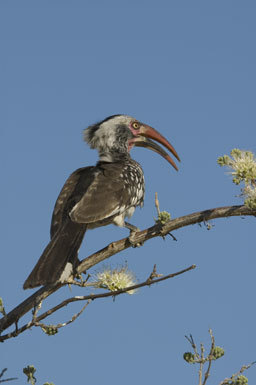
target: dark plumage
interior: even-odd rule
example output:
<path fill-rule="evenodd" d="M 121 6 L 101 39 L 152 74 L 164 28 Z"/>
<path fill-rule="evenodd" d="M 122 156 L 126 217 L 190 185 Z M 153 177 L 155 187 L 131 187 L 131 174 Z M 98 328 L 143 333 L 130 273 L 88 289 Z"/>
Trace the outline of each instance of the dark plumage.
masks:
<path fill-rule="evenodd" d="M 143 205 L 145 187 L 142 167 L 130 157 L 130 149 L 134 146 L 141 146 L 150 148 L 164 157 L 176 168 L 174 162 L 162 148 L 146 137 L 152 138 L 162 143 L 179 159 L 177 154 L 171 145 L 155 130 L 126 115 L 114 115 L 98 123 L 88 127 L 85 131 L 85 139 L 91 147 L 98 150 L 100 158 L 96 166 L 81 168 L 72 173 L 65 183 L 59 195 L 54 208 L 51 225 L 51 239 L 33 270 L 24 284 L 24 289 L 52 283 L 59 281 L 64 282 L 71 276 L 75 274 L 75 269 L 79 261 L 77 255 L 86 230 L 110 224 L 132 228 L 125 223 L 125 217 L 130 217 L 137 206 Z"/>

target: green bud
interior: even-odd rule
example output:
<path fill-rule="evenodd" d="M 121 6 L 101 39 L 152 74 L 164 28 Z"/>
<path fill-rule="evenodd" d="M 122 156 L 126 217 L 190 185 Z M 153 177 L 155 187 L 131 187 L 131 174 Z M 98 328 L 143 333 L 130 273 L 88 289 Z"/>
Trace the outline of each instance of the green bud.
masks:
<path fill-rule="evenodd" d="M 54 325 L 50 325 L 48 326 L 44 326 L 40 328 L 43 330 L 44 334 L 45 333 L 50 336 L 53 335 L 57 334 L 58 332 L 58 328 Z"/>
<path fill-rule="evenodd" d="M 248 378 L 242 375 L 241 375 L 239 376 L 238 376 L 236 380 L 232 381 L 230 385 L 247 385 L 248 383 Z"/>
<path fill-rule="evenodd" d="M 157 220 L 155 220 L 157 224 L 158 223 L 163 225 L 169 221 L 171 217 L 170 213 L 167 212 L 167 211 L 163 211 L 159 213 Z"/>
<path fill-rule="evenodd" d="M 27 367 L 23 368 L 23 372 L 27 377 L 27 382 L 29 382 L 33 385 L 34 385 L 36 381 L 36 377 L 35 379 L 34 374 L 36 371 L 35 367 L 32 365 L 28 365 Z"/>
<path fill-rule="evenodd" d="M 212 355 L 215 358 L 213 359 L 218 359 L 223 356 L 225 352 L 224 353 L 224 349 L 218 346 L 215 346 L 213 350 Z"/>
<path fill-rule="evenodd" d="M 231 166 L 233 161 L 232 160 L 228 155 L 223 155 L 225 156 L 220 157 L 217 159 L 217 163 L 221 166 Z"/>
<path fill-rule="evenodd" d="M 183 358 L 186 362 L 191 363 L 195 363 L 195 359 L 194 354 L 193 354 L 190 352 L 185 352 L 183 356 Z"/>

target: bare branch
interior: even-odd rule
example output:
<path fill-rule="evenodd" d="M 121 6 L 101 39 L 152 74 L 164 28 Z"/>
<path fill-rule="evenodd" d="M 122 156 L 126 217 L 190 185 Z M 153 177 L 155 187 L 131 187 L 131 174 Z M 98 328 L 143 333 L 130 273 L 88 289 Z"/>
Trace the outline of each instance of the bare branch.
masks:
<path fill-rule="evenodd" d="M 171 231 L 187 226 L 213 219 L 235 216 L 242 216 L 249 215 L 256 216 L 256 209 L 252 210 L 245 206 L 227 206 L 198 212 L 171 220 L 163 226 L 158 224 L 142 231 L 136 233 L 134 237 L 134 243 L 143 243 L 146 241 L 155 237 L 166 235 Z M 119 252 L 131 247 L 128 237 L 117 241 L 111 243 L 106 247 L 86 258 L 82 260 L 78 267 L 78 273 L 82 273 L 100 262 Z"/>
<path fill-rule="evenodd" d="M 83 311 L 91 301 L 96 299 L 110 297 L 115 297 L 119 295 L 145 286 L 149 286 L 167 279 L 173 278 L 184 273 L 189 271 L 195 269 L 196 265 L 191 265 L 191 266 L 175 273 L 172 273 L 162 277 L 154 279 L 152 278 L 155 274 L 156 277 L 160 275 L 156 273 L 155 265 L 152 272 L 147 280 L 141 283 L 122 289 L 111 292 L 108 292 L 96 294 L 92 294 L 85 296 L 77 296 L 69 298 L 63 301 L 59 304 L 45 312 L 41 315 L 35 318 L 34 315 L 38 311 L 39 307 L 36 308 L 33 315 L 32 321 L 24 325 L 19 329 L 7 334 L 0 337 L 0 342 L 1 342 L 12 337 L 15 337 L 33 326 L 47 327 L 43 324 L 39 324 L 39 322 L 63 307 L 68 305 L 70 303 L 80 301 L 87 301 L 86 305 L 82 309 L 80 312 L 73 316 L 71 320 L 66 323 L 68 324 L 74 321 Z M 59 324 L 55 326 L 58 328 L 64 326 L 66 324 Z"/>
<path fill-rule="evenodd" d="M 171 220 L 162 226 L 158 224 L 142 231 L 136 233 L 134 239 L 134 243 L 143 243 L 149 239 L 167 234 L 171 231 L 187 226 L 218 218 L 237 216 L 256 216 L 256 209 L 252 210 L 245 206 L 227 206 L 198 212 Z M 43 300 L 63 286 L 63 284 L 57 283 L 55 284 L 47 285 L 41 288 L 11 311 L 0 320 L 0 330 L 1 332 L 13 324 L 17 323 L 20 318 L 30 310 L 38 305 Z M 80 263 L 77 270 L 79 275 L 100 262 L 132 246 L 128 237 L 111 243 L 108 246 L 84 259 Z M 21 329 L 17 329 L 16 333 Z"/>

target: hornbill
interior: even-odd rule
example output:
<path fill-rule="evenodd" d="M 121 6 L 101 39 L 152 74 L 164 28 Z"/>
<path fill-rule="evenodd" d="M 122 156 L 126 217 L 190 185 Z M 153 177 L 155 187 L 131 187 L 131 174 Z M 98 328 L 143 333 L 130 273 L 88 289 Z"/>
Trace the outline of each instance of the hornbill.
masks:
<path fill-rule="evenodd" d="M 113 115 L 102 121 L 88 127 L 84 132 L 84 139 L 92 149 L 97 149 L 99 153 L 99 160 L 95 166 L 84 167 L 78 169 L 72 173 L 65 183 L 56 201 L 51 222 L 51 239 L 37 263 L 25 282 L 23 288 L 25 289 L 58 282 L 65 282 L 71 276 L 75 275 L 77 266 L 79 262 L 77 255 L 86 230 L 112 224 L 130 229 L 134 231 L 136 227 L 125 222 L 125 217 L 131 217 L 136 207 L 143 205 L 144 197 L 144 175 L 140 164 L 131 158 L 130 151 L 134 146 L 149 148 L 162 156 L 177 170 L 177 166 L 170 156 L 157 144 L 153 140 L 157 141 L 164 146 L 179 160 L 179 156 L 171 144 L 157 131 L 151 127 L 127 115 Z"/>

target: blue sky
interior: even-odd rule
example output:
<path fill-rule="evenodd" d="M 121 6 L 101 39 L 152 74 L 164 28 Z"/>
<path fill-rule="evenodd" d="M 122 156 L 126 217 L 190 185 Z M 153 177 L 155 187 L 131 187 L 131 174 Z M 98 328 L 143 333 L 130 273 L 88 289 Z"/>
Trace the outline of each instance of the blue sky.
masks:
<path fill-rule="evenodd" d="M 12 1 L 2 0 L 0 7 L 1 73 L 1 100 L 0 161 L 2 166 L 1 251 L 2 258 L 0 292 L 8 311 L 33 292 L 22 290 L 23 283 L 48 241 L 51 214 L 55 200 L 66 178 L 76 168 L 95 164 L 98 155 L 82 142 L 82 130 L 87 126 L 112 114 L 125 113 L 153 126 L 171 141 L 182 159 L 179 173 L 175 172 L 168 163 L 155 154 L 140 148 L 133 150 L 132 155 L 143 167 L 146 180 L 146 196 L 144 209 L 135 211 L 132 222 L 142 229 L 151 226 L 155 215 L 154 192 L 158 192 L 161 209 L 169 211 L 175 217 L 210 208 L 241 203 L 239 187 L 233 185 L 230 176 L 215 163 L 218 156 L 228 153 L 235 147 L 255 151 L 256 134 L 255 97 L 256 82 L 255 25 L 255 1 L 128 1 Z M 233 218 L 214 221 L 212 231 L 197 225 L 174 232 L 178 241 L 153 239 L 139 249 L 129 249 L 105 263 L 114 267 L 127 263 L 139 280 L 146 279 L 156 262 L 159 273 L 169 274 L 196 263 L 198 269 L 150 288 L 141 289 L 135 296 L 124 295 L 113 301 L 109 299 L 92 303 L 77 321 L 63 329 L 54 337 L 48 337 L 36 328 L 2 344 L 1 367 L 8 367 L 9 376 L 19 376 L 19 383 L 26 382 L 21 373 L 24 366 L 32 363 L 37 369 L 38 384 L 51 380 L 55 385 L 86 384 L 174 383 L 180 385 L 197 383 L 197 368 L 184 363 L 181 355 L 190 348 L 183 335 L 192 333 L 197 342 L 209 342 L 208 327 L 213 329 L 217 345 L 223 346 L 226 352 L 225 357 L 214 364 L 209 384 L 216 384 L 256 358 L 255 353 L 255 218 Z M 108 226 L 87 233 L 80 254 L 82 258 L 112 241 L 127 236 L 127 230 Z M 83 292 L 65 287 L 42 304 L 44 310 L 62 299 Z M 49 323 L 66 322 L 82 305 L 75 304 L 53 316 Z M 256 382 L 256 371 L 254 367 L 247 373 L 252 384 Z"/>

